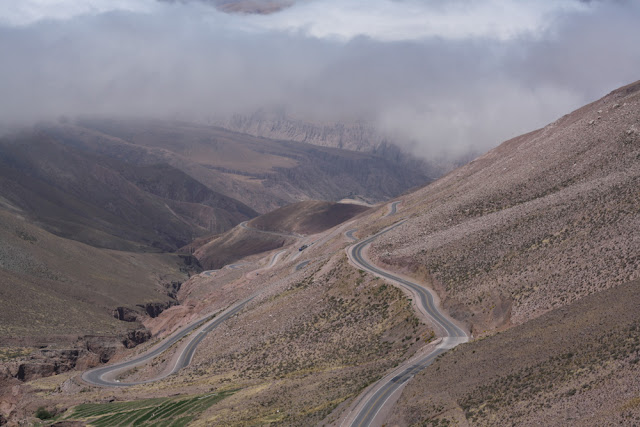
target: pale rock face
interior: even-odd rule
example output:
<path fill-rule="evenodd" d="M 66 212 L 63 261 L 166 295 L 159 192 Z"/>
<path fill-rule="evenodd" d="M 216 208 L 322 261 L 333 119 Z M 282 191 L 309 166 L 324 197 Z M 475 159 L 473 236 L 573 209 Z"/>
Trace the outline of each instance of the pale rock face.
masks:
<path fill-rule="evenodd" d="M 389 143 L 388 138 L 376 131 L 373 126 L 364 121 L 355 121 L 348 123 L 338 123 L 334 122 L 318 123 L 293 118 L 281 112 L 273 112 L 259 111 L 253 114 L 245 115 L 238 114 L 225 118 L 213 118 L 210 123 L 228 129 L 256 136 L 309 143 L 322 146 L 342 148 L 355 151 L 362 151 L 373 152 L 382 145 Z"/>

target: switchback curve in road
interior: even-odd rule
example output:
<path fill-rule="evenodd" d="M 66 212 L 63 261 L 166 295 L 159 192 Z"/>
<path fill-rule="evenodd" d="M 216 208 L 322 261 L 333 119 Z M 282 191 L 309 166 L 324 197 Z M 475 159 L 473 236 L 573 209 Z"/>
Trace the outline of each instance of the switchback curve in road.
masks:
<path fill-rule="evenodd" d="M 206 335 L 226 320 L 241 311 L 255 296 L 253 296 L 238 303 L 226 310 L 220 315 L 214 317 L 210 316 L 195 322 L 174 334 L 149 351 L 133 359 L 114 364 L 92 369 L 84 372 L 81 378 L 86 382 L 93 385 L 101 386 L 124 387 L 153 382 L 165 378 L 190 364 L 198 344 L 204 339 Z M 202 329 L 190 336 L 187 343 L 182 349 L 173 368 L 157 377 L 144 381 L 125 383 L 116 380 L 117 375 L 138 366 L 145 364 L 161 354 L 183 338 L 200 327 Z"/>
<path fill-rule="evenodd" d="M 395 215 L 397 211 L 397 206 L 403 201 L 395 201 L 390 205 L 388 214 L 385 216 L 390 216 Z"/>
<path fill-rule="evenodd" d="M 354 228 L 355 229 L 351 229 L 345 232 L 345 236 L 354 241 L 355 241 L 359 240 L 352 234 L 358 230 Z"/>
<path fill-rule="evenodd" d="M 390 281 L 394 284 L 408 290 L 417 297 L 416 302 L 420 311 L 430 317 L 441 331 L 442 342 L 430 352 L 421 355 L 417 360 L 413 359 L 406 362 L 394 371 L 395 375 L 385 377 L 367 390 L 352 412 L 346 417 L 347 424 L 353 427 L 371 426 L 380 411 L 394 394 L 410 379 L 417 373 L 431 364 L 437 356 L 456 346 L 461 343 L 468 341 L 468 336 L 464 331 L 444 315 L 435 305 L 433 296 L 429 290 L 413 282 L 374 265 L 364 257 L 363 252 L 375 239 L 401 225 L 403 220 L 362 241 L 355 244 L 348 248 L 348 255 L 352 262 L 364 270 Z"/>

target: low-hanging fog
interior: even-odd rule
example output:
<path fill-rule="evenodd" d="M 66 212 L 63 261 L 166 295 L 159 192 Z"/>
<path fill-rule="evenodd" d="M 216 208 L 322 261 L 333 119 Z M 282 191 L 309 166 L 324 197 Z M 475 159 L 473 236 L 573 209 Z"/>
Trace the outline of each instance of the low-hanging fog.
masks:
<path fill-rule="evenodd" d="M 537 2 L 453 0 L 311 0 L 280 3 L 285 7 L 271 14 L 229 14 L 204 1 L 107 0 L 0 0 L 0 127 L 27 125 L 37 121 L 84 115 L 175 117 L 199 120 L 238 113 L 248 114 L 260 109 L 282 108 L 295 118 L 317 122 L 365 120 L 403 140 L 414 141 L 416 154 L 426 156 L 484 150 L 510 137 L 534 129 L 622 85 L 640 79 L 640 2 L 612 1 L 545 0 Z"/>

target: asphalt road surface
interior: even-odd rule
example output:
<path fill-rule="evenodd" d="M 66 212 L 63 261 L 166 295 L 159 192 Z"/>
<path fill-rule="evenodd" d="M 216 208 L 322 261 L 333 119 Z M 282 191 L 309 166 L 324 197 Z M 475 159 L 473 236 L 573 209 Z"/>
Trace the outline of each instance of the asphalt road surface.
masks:
<path fill-rule="evenodd" d="M 356 406 L 356 413 L 348 417 L 351 421 L 349 425 L 356 427 L 370 426 L 387 401 L 402 385 L 420 371 L 432 363 L 436 357 L 459 344 L 468 340 L 466 333 L 442 314 L 435 305 L 432 294 L 425 288 L 404 278 L 399 277 L 368 262 L 363 256 L 363 250 L 378 237 L 401 225 L 405 221 L 402 221 L 354 245 L 349 250 L 350 256 L 353 262 L 363 269 L 378 276 L 391 280 L 392 282 L 409 290 L 418 297 L 416 302 L 421 310 L 428 314 L 440 328 L 443 342 L 428 354 L 417 360 L 413 360 L 402 365 L 400 373 L 390 378 L 384 378 L 377 384 L 372 387 L 365 398 L 364 403 Z M 399 202 L 394 202 L 390 216 L 395 212 L 395 205 Z"/>
<path fill-rule="evenodd" d="M 295 270 L 298 271 L 302 269 L 312 261 L 308 260 L 302 262 L 297 265 L 296 264 Z"/>
<path fill-rule="evenodd" d="M 151 351 L 131 360 L 112 365 L 101 367 L 87 371 L 82 376 L 84 381 L 93 385 L 104 386 L 124 387 L 157 381 L 168 376 L 189 365 L 192 359 L 198 345 L 205 337 L 210 332 L 226 320 L 242 310 L 247 303 L 255 297 L 251 297 L 235 305 L 218 316 L 205 318 L 198 321 L 179 331 L 170 337 L 166 339 L 157 347 Z M 203 325 L 203 328 L 189 337 L 189 342 L 181 352 L 177 361 L 174 367 L 170 372 L 158 377 L 144 381 L 126 383 L 117 381 L 115 377 L 119 374 L 135 367 L 146 363 L 164 352 L 181 339 Z"/>
<path fill-rule="evenodd" d="M 395 214 L 397 211 L 397 206 L 402 202 L 400 201 L 396 201 L 391 204 L 390 210 L 387 216 L 391 216 Z"/>

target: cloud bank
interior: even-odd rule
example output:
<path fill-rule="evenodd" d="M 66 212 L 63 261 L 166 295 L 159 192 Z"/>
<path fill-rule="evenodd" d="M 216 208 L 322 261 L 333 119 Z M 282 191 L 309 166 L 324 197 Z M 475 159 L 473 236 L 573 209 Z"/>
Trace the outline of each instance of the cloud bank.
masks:
<path fill-rule="evenodd" d="M 0 0 L 0 56 L 5 59 L 0 70 L 0 120 L 5 124 L 28 124 L 42 119 L 91 114 L 126 116 L 176 117 L 202 119 L 210 116 L 252 112 L 258 109 L 283 108 L 297 118 L 313 121 L 347 121 L 364 118 L 403 140 L 413 140 L 418 155 L 457 154 L 472 149 L 480 152 L 510 137 L 537 128 L 619 86 L 640 79 L 640 57 L 640 6 L 636 2 L 520 1 L 302 0 L 272 15 L 225 14 L 205 2 L 161 2 L 150 0 L 56 0 Z"/>

